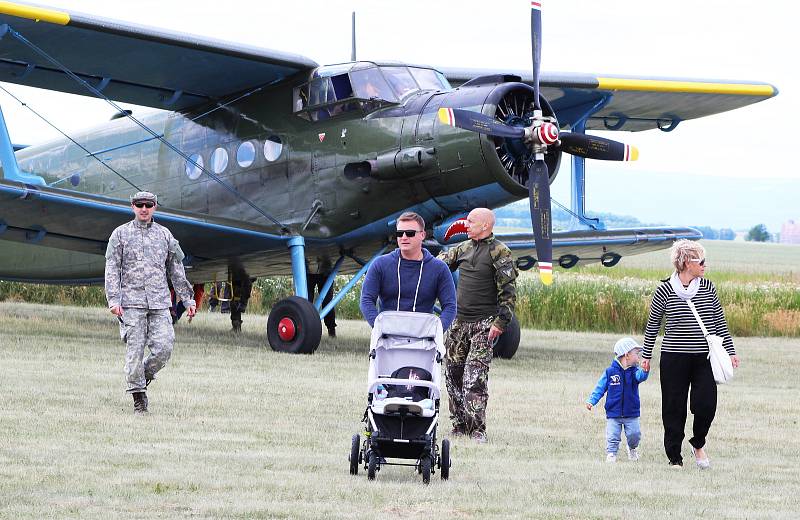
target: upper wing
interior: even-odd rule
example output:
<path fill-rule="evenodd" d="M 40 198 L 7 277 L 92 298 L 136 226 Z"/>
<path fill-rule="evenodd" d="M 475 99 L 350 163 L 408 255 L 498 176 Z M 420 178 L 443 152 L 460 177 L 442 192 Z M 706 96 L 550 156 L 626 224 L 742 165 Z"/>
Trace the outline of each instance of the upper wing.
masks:
<path fill-rule="evenodd" d="M 588 130 L 611 130 L 640 131 L 655 128 L 668 129 L 680 121 L 698 118 L 735 109 L 764 100 L 777 95 L 778 89 L 770 84 L 758 82 L 657 78 L 639 78 L 568 73 L 542 73 L 540 77 L 541 94 L 552 104 L 560 124 L 571 126 L 587 112 L 592 113 L 585 124 Z M 496 74 L 500 71 L 440 68 L 454 87 L 479 76 Z M 501 71 L 521 77 L 523 82 L 530 84 L 532 80 L 532 71 Z"/>
<path fill-rule="evenodd" d="M 23 42 L 23 38 L 112 99 L 133 104 L 171 110 L 180 110 L 259 86 L 275 82 L 302 71 L 308 71 L 318 66 L 315 62 L 302 56 L 230 43 L 105 19 L 88 15 L 0 1 L 0 25 L 7 24 L 6 33 L 0 26 L 0 81 L 15 83 L 75 94 L 92 95 L 90 91 L 68 76 L 59 66 Z"/>
<path fill-rule="evenodd" d="M 632 228 L 630 229 L 596 230 L 584 230 L 553 233 L 553 263 L 566 269 L 577 265 L 600 262 L 610 267 L 616 264 L 620 258 L 670 247 L 675 240 L 682 239 L 700 240 L 703 234 L 692 228 Z M 494 235 L 511 249 L 520 269 L 526 270 L 534 267 L 536 251 L 532 233 L 510 233 Z"/>

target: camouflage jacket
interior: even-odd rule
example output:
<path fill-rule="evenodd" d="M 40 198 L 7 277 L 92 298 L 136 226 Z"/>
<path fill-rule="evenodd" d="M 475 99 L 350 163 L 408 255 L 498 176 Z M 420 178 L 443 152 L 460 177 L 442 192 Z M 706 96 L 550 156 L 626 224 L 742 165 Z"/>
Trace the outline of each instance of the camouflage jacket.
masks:
<path fill-rule="evenodd" d="M 166 228 L 154 222 L 142 224 L 135 219 L 116 228 L 111 234 L 106 253 L 105 278 L 105 290 L 109 308 L 116 306 L 152 309 L 163 309 L 171 307 L 171 298 L 167 279 L 168 275 L 176 292 L 187 308 L 195 304 L 193 290 L 186 278 L 182 262 L 184 256 L 178 242 Z"/>
<path fill-rule="evenodd" d="M 440 254 L 439 258 L 445 262 L 452 271 L 459 269 L 459 279 L 457 289 L 457 318 L 472 323 L 495 315 L 494 325 L 503 331 L 512 318 L 516 301 L 516 280 L 518 273 L 510 249 L 504 244 L 491 235 L 479 241 L 468 240 L 459 244 Z"/>

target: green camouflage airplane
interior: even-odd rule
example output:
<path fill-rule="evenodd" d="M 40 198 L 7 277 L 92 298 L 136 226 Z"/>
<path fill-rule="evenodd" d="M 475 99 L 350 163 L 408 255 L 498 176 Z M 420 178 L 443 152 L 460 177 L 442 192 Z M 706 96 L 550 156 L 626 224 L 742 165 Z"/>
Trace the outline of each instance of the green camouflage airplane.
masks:
<path fill-rule="evenodd" d="M 404 211 L 416 211 L 430 226 L 427 245 L 434 252 L 466 237 L 462 219 L 470 209 L 481 206 L 495 208 L 523 198 L 530 199 L 534 233 L 498 235 L 514 251 L 520 270 L 538 267 L 543 282 L 550 283 L 552 260 L 563 269 L 596 261 L 612 267 L 621 257 L 667 247 L 677 238 L 701 238 L 694 228 L 606 229 L 584 215 L 584 159 L 635 160 L 637 150 L 621 143 L 585 134 L 585 130 L 671 131 L 682 121 L 738 108 L 775 96 L 778 90 L 770 84 L 540 73 L 541 25 L 540 4 L 531 3 L 533 63 L 532 72 L 459 70 L 363 61 L 321 66 L 306 57 L 159 30 L 80 14 L 4 1 L 0 5 L 0 81 L 107 99 L 118 115 L 101 126 L 56 141 L 14 150 L 0 113 L 0 279 L 77 285 L 102 281 L 107 238 L 115 227 L 132 218 L 127 196 L 142 189 L 158 193 L 158 219 L 182 242 L 189 281 L 197 283 L 221 280 L 237 282 L 260 276 L 293 275 L 296 294 L 276 304 L 268 317 L 267 334 L 272 349 L 308 353 L 318 348 L 322 319 L 365 272 L 372 261 L 391 247 L 395 220 Z M 549 185 L 556 176 L 563 151 L 573 156 L 572 211 L 582 225 L 568 232 L 551 232 Z M 307 302 L 306 273 L 330 273 L 317 301 Z M 323 308 L 321 303 L 338 273 L 357 275 Z M 114 104 L 115 100 L 162 110 L 140 118 Z M 517 348 L 511 333 L 496 352 L 509 358 Z"/>

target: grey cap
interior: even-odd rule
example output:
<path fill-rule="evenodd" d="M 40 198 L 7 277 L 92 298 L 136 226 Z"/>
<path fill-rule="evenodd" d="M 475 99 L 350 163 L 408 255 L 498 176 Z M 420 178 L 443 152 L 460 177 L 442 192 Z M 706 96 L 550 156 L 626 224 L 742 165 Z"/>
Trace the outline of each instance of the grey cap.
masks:
<path fill-rule="evenodd" d="M 620 357 L 637 348 L 641 349 L 642 347 L 632 338 L 627 337 L 621 339 L 617 341 L 614 347 L 614 353 L 616 357 Z"/>
<path fill-rule="evenodd" d="M 136 202 L 143 201 L 150 201 L 157 204 L 157 197 L 154 193 L 143 191 L 141 191 L 130 197 L 131 202 L 132 204 Z"/>

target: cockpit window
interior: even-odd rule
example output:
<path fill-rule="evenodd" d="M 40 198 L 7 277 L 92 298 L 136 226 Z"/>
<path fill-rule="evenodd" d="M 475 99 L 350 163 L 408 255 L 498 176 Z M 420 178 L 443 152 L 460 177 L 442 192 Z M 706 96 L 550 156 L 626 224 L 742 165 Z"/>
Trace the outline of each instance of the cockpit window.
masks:
<path fill-rule="evenodd" d="M 449 89 L 450 85 L 441 73 L 432 69 L 409 67 L 409 69 L 414 78 L 422 89 L 429 89 L 442 90 Z"/>
<path fill-rule="evenodd" d="M 403 98 L 408 94 L 420 90 L 420 89 L 407 67 L 382 67 L 381 69 L 395 92 L 399 98 Z"/>
<path fill-rule="evenodd" d="M 377 67 L 354 70 L 350 74 L 352 84 L 356 97 L 364 99 L 380 99 L 392 102 L 397 102 L 398 98 L 392 90 L 381 72 Z"/>

